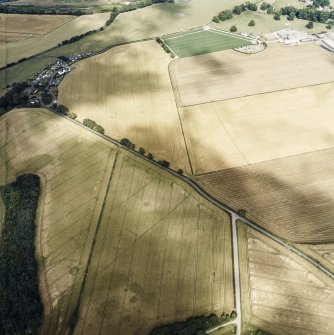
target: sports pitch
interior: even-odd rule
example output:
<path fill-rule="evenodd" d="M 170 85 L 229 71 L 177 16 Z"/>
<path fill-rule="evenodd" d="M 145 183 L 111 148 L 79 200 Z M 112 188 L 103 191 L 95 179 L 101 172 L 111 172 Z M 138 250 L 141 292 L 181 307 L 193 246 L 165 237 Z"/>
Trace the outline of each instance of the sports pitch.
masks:
<path fill-rule="evenodd" d="M 213 28 L 199 28 L 186 32 L 169 35 L 162 37 L 162 40 L 167 47 L 175 54 L 179 57 L 187 57 L 199 55 L 214 52 L 245 46 L 251 44 L 251 39 Z"/>

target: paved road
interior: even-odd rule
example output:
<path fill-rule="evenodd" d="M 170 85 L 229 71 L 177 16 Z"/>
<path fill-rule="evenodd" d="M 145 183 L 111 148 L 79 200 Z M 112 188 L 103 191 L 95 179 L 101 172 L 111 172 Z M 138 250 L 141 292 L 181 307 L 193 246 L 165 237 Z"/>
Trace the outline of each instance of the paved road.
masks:
<path fill-rule="evenodd" d="M 256 224 L 242 217 L 230 208 L 221 203 L 204 190 L 195 182 L 193 180 L 170 169 L 163 168 L 164 170 L 181 179 L 193 188 L 198 193 L 214 205 L 227 212 L 231 215 L 232 225 L 233 260 L 234 270 L 235 292 L 235 304 L 237 315 L 236 319 L 219 327 L 214 328 L 207 332 L 207 334 L 223 326 L 225 327 L 232 324 L 236 326 L 237 330 L 237 335 L 241 335 L 241 305 L 240 282 L 239 262 L 238 253 L 237 220 L 241 221 L 245 224 L 276 242 L 282 246 L 293 252 L 307 261 L 317 268 L 327 276 L 334 280 L 334 274 L 315 260 L 305 254 L 287 242 L 284 241 L 264 229 Z M 98 133 L 84 126 L 79 121 L 71 120 L 88 130 L 93 132 L 109 141 L 113 143 L 118 147 L 129 151 L 137 156 L 158 167 L 162 168 L 160 164 L 147 158 L 147 157 L 125 147 L 115 140 L 107 136 Z"/>

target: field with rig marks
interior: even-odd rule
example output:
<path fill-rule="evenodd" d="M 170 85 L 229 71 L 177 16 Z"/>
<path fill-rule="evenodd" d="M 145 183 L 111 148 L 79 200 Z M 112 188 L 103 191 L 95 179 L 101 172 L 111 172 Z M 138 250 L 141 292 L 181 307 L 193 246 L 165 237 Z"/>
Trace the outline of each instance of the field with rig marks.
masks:
<path fill-rule="evenodd" d="M 176 99 L 179 106 L 187 106 L 214 101 L 223 100 L 276 91 L 330 82 L 334 81 L 332 54 L 328 51 L 314 44 L 291 47 L 283 46 L 277 43 L 272 43 L 262 52 L 250 55 L 231 50 L 227 50 L 200 56 L 177 59 L 172 62 L 170 68 L 171 77 L 176 94 Z"/>
<path fill-rule="evenodd" d="M 230 233 L 229 216 L 218 211 L 173 177 L 169 177 L 155 169 L 133 157 L 119 154 L 116 162 L 101 218 L 100 225 L 83 295 L 79 316 L 79 322 L 74 334 L 117 334 L 121 335 L 146 334 L 155 326 L 181 321 L 192 315 L 218 313 L 233 310 L 233 295 Z"/>
<path fill-rule="evenodd" d="M 79 304 L 79 321 L 75 333 L 86 332 L 92 334 L 100 328 L 102 333 L 134 334 L 140 328 L 139 334 L 145 334 L 156 325 L 203 314 L 230 312 L 234 309 L 230 221 L 229 216 L 211 205 L 177 178 L 131 154 L 118 149 L 113 145 L 72 122 L 45 110 L 37 109 L 20 109 L 1 116 L 0 184 L 6 184 L 22 173 L 36 173 L 41 177 L 42 187 L 37 226 L 38 233 L 36 250 L 41 269 L 41 289 L 46 310 L 46 318 L 41 334 L 50 334 L 55 328 L 64 333 L 77 305 L 90 252 L 92 250 L 88 270 Z"/>
<path fill-rule="evenodd" d="M 86 130 L 46 110 L 22 109 L 12 111 L 1 117 L 0 128 L 1 140 L 0 159 L 0 185 L 11 183 L 18 175 L 25 173 L 35 173 L 41 177 L 42 191 L 38 212 L 36 253 L 40 264 L 40 285 L 46 314 L 42 334 L 50 334 L 55 329 L 64 330 L 75 307 L 94 233 L 104 197 L 105 189 L 112 167 L 114 155 L 112 146 Z"/>
<path fill-rule="evenodd" d="M 178 114 L 168 72 L 168 65 L 171 59 L 155 41 L 148 41 L 116 47 L 98 56 L 93 57 L 78 63 L 75 70 L 64 78 L 59 89 L 59 101 L 78 115 L 78 119 L 91 118 L 104 127 L 106 134 L 117 139 L 128 138 L 137 145 L 144 148 L 158 159 L 167 159 L 175 169 L 181 168 L 189 172 L 189 164 Z"/>
<path fill-rule="evenodd" d="M 241 272 L 241 282 L 249 281 L 249 286 L 242 286 L 244 320 L 272 333 L 279 335 L 332 334 L 334 319 L 334 283 L 314 267 L 269 239 L 239 223 L 239 246 L 241 250 L 240 255 L 243 266 Z"/>
<path fill-rule="evenodd" d="M 334 241 L 333 221 L 334 213 L 334 200 L 333 196 L 334 188 L 334 168 L 332 164 L 334 157 L 334 148 L 331 148 L 250 165 L 228 169 L 202 175 L 197 177 L 200 183 L 216 197 L 236 210 L 242 208 L 247 210 L 247 216 L 266 229 L 286 239 L 303 243 L 325 243 Z"/>

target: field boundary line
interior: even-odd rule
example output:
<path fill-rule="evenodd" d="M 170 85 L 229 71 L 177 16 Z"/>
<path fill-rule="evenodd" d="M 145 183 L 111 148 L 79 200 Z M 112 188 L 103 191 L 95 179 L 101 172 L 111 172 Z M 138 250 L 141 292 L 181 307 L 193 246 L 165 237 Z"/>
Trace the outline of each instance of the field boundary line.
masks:
<path fill-rule="evenodd" d="M 279 160 L 291 158 L 298 156 L 300 156 L 314 153 L 324 151 L 330 150 L 334 149 L 334 146 L 330 146 L 332 147 L 317 149 L 310 151 L 304 152 L 297 154 L 289 155 L 282 157 L 275 158 L 267 160 L 259 161 L 260 162 L 251 163 L 229 168 L 215 170 L 207 172 L 200 173 L 195 175 L 196 177 L 208 175 L 214 173 L 235 169 L 237 167 L 239 168 L 242 167 L 250 165 L 255 165 L 272 162 L 276 160 Z M 315 243 L 310 243 L 313 244 Z"/>
<path fill-rule="evenodd" d="M 334 83 L 334 80 L 330 80 L 332 81 L 327 81 L 325 82 L 308 85 L 297 86 L 293 87 L 280 89 L 262 92 L 260 92 L 252 94 L 248 94 L 227 98 L 210 100 L 210 101 L 203 102 L 192 104 L 184 104 L 179 107 L 190 107 L 213 103 L 216 102 L 233 100 L 238 99 L 245 98 L 253 96 L 264 95 L 266 94 L 286 91 L 299 89 L 301 88 L 314 87 L 322 85 L 330 84 Z M 234 51 L 236 50 L 230 49 Z"/>
<path fill-rule="evenodd" d="M 110 186 L 112 177 L 116 162 L 117 162 L 118 154 L 116 150 L 115 155 L 115 157 L 113 163 L 112 169 L 108 178 L 108 182 L 105 193 L 103 197 L 103 201 L 99 215 L 93 238 L 91 247 L 89 253 L 85 269 L 83 276 L 83 278 L 79 292 L 77 301 L 76 306 L 74 309 L 72 316 L 78 316 L 79 310 L 81 303 L 82 297 L 86 282 L 88 271 L 89 266 L 91 262 L 93 252 L 96 241 L 96 237 L 99 231 L 102 216 L 104 211 L 105 205 L 106 196 L 107 196 Z M 112 158 L 112 155 L 114 151 L 112 148 L 109 153 L 108 161 Z M 74 330 L 77 325 L 77 322 L 76 322 L 70 334 L 72 334 Z M 107 161 L 106 168 L 106 173 L 108 173 L 108 163 Z"/>
<path fill-rule="evenodd" d="M 174 37 L 166 38 L 162 38 L 164 42 L 165 41 L 166 41 L 179 38 L 190 35 L 201 33 L 205 31 L 206 30 L 201 30 L 193 32 L 192 32 L 181 34 L 183 35 L 179 35 Z M 208 31 L 210 31 L 209 29 Z"/>
<path fill-rule="evenodd" d="M 168 65 L 168 71 L 170 82 L 172 89 L 174 97 L 175 107 L 176 107 L 180 125 L 186 151 L 190 169 L 191 175 L 194 175 L 194 171 L 192 165 L 190 154 L 187 143 L 183 126 L 183 124 L 180 113 L 179 108 L 178 102 L 182 102 L 182 99 L 180 94 L 177 88 L 178 85 L 177 80 L 175 76 L 172 76 L 171 72 L 173 72 L 173 59 Z M 175 77 L 176 85 L 174 85 L 174 84 L 174 79 Z"/>

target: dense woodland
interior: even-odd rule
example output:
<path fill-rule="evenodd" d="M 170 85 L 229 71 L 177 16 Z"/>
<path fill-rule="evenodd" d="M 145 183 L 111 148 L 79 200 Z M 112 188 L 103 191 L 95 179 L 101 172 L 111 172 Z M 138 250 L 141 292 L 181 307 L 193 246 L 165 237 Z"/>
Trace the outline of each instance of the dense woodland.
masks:
<path fill-rule="evenodd" d="M 1 232 L 0 241 L 0 334 L 5 335 L 12 335 L 37 334 L 42 322 L 43 307 L 41 303 L 38 284 L 38 265 L 35 258 L 35 249 L 34 245 L 35 233 L 35 220 L 40 190 L 39 177 L 35 175 L 22 175 L 13 183 L 6 186 L 0 187 L 0 192 L 4 200 L 6 210 L 4 224 Z"/>

